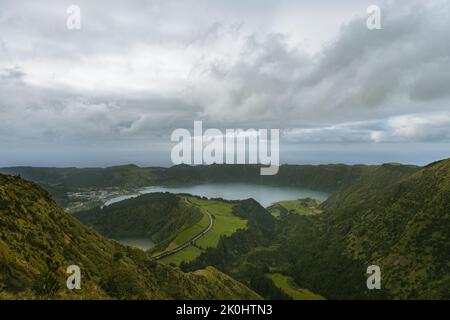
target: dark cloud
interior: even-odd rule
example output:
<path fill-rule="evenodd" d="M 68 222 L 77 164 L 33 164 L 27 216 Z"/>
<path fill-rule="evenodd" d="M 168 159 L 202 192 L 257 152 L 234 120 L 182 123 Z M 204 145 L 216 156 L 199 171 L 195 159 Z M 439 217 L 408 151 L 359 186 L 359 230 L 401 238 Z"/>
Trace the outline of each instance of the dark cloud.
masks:
<path fill-rule="evenodd" d="M 25 72 L 19 67 L 14 67 L 10 68 L 4 68 L 0 69 L 0 81 L 5 81 L 22 82 L 22 81 L 25 76 Z"/>

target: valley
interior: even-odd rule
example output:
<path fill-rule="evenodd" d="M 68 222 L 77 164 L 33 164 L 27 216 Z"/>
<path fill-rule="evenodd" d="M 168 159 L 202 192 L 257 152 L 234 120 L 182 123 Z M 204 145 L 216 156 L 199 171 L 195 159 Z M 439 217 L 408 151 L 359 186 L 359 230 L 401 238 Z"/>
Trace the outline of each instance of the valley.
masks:
<path fill-rule="evenodd" d="M 47 192 L 35 184 L 17 177 L 0 175 L 0 299 L 182 299 L 234 299 L 246 297 L 250 299 L 260 299 L 259 295 L 216 269 L 211 267 L 186 273 L 163 263 L 155 262 L 144 251 L 124 246 L 115 241 L 103 237 L 92 229 L 85 226 L 58 207 Z M 66 267 L 74 264 L 78 265 L 82 271 L 82 285 L 80 290 L 70 291 L 65 287 Z M 169 207 L 175 204 L 169 194 L 166 199 Z M 195 212 L 188 211 L 191 215 L 195 216 Z"/>
<path fill-rule="evenodd" d="M 47 315 L 95 316 L 80 305 L 102 305 L 95 308 L 103 318 L 106 310 L 121 318 L 136 314 L 141 307 L 146 318 L 283 318 L 327 311 L 335 318 L 340 307 L 346 316 L 393 314 L 370 303 L 362 313 L 354 311 L 347 300 L 450 300 L 450 19 L 450 0 L 310 1 L 162 1 L 26 1 L 0 0 L 0 302 L 17 318 L 22 311 Z M 410 303 L 399 303 L 399 317 L 416 310 Z M 72 305 L 51 300 L 92 300 Z M 31 300 L 25 306 L 1 300 Z M 176 300 L 134 302 L 125 300 Z M 116 300 L 105 304 L 94 300 Z"/>
<path fill-rule="evenodd" d="M 117 292 L 117 283 L 111 287 L 102 285 L 97 294 L 128 298 L 154 296 L 128 276 L 139 269 L 141 264 L 155 265 L 188 275 L 203 275 L 215 282 L 228 277 L 238 282 L 236 289 L 267 299 L 405 299 L 449 297 L 448 288 L 450 260 L 449 247 L 450 160 L 445 160 L 422 167 L 391 163 L 378 166 L 287 166 L 280 168 L 279 177 L 261 178 L 259 182 L 249 177 L 258 167 L 224 166 L 177 167 L 151 170 L 154 176 L 139 180 L 162 185 L 150 188 L 127 182 L 126 175 L 119 179 L 122 186 L 106 184 L 95 190 L 112 190 L 112 194 L 89 191 L 88 203 L 98 196 L 98 205 L 73 212 L 73 216 L 87 227 L 77 224 L 68 228 L 66 234 L 83 229 L 90 233 L 77 232 L 77 246 L 90 234 L 97 237 L 115 249 L 107 249 L 113 259 L 124 260 L 130 268 L 123 280 L 132 286 Z M 52 261 L 64 261 L 63 253 L 58 257 L 47 251 L 53 240 L 49 238 L 42 243 L 43 232 L 28 236 L 22 245 L 12 223 L 2 223 L 0 266 L 20 279 L 20 265 L 11 265 L 11 257 L 19 253 L 10 253 L 24 245 L 46 247 L 41 255 Z M 11 195 L 11 186 L 22 185 L 32 190 L 38 187 L 18 177 L 0 175 L 2 179 L 2 216 L 19 203 L 28 213 L 18 213 L 23 224 L 38 224 L 36 231 L 45 223 L 32 218 L 34 214 L 48 215 L 39 209 L 41 204 L 51 200 L 45 193 L 28 202 Z M 366 267 L 373 264 L 379 265 L 383 273 L 383 290 L 370 291 L 366 287 Z M 20 249 L 21 259 L 32 266 L 37 258 L 31 249 Z M 59 216 L 72 217 L 52 204 L 55 209 L 53 229 L 58 230 Z M 47 270 L 41 260 L 34 273 L 53 272 L 60 263 Z M 11 288 L 16 280 L 10 276 L 2 279 L 4 288 Z M 246 189 L 254 192 L 255 197 L 266 201 L 247 199 Z M 173 185 L 173 171 L 179 175 L 179 185 Z M 46 170 L 46 184 L 50 179 L 55 172 Z M 38 170 L 32 170 L 35 179 L 43 179 Z M 93 252 L 91 248 L 82 246 L 78 252 Z M 131 167 L 124 171 L 140 172 L 138 167 Z M 25 296 L 37 294 L 31 289 L 27 289 Z M 31 288 L 27 281 L 17 288 Z M 123 274 L 114 266 L 114 276 Z M 83 195 L 79 193 L 77 201 L 83 201 Z M 90 279 L 93 286 L 99 276 Z M 124 195 L 119 192 L 137 190 Z M 304 191 L 314 186 L 316 191 Z M 113 200 L 104 207 L 105 200 Z M 202 179 L 208 175 L 208 184 Z M 318 198 L 309 197 L 315 192 Z M 195 190 L 204 192 L 186 193 Z M 10 289 L 3 294 L 12 294 Z"/>

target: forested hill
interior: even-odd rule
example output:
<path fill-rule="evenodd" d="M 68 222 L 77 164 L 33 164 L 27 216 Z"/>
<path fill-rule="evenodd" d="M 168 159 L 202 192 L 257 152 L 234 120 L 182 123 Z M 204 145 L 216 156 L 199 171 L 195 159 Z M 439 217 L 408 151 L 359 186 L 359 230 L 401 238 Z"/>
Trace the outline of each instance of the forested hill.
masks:
<path fill-rule="evenodd" d="M 139 187 L 153 185 L 179 185 L 212 182 L 244 182 L 263 183 L 290 186 L 296 186 L 328 192 L 334 191 L 341 186 L 353 181 L 362 175 L 375 169 L 377 166 L 335 164 L 323 165 L 281 165 L 277 175 L 271 176 L 260 176 L 260 165 L 218 165 L 201 165 L 197 166 L 179 165 L 168 168 L 156 167 L 139 167 L 135 165 L 127 165 L 104 168 L 74 168 L 16 167 L 0 168 L 1 173 L 16 175 L 43 185 L 55 188 L 59 187 L 69 190 L 78 188 L 133 187 Z"/>
<path fill-rule="evenodd" d="M 65 168 L 43 167 L 16 167 L 0 168 L 0 173 L 15 175 L 19 175 L 23 178 L 36 182 L 43 185 L 64 187 L 68 189 L 73 188 L 99 188 L 117 186 L 146 186 L 151 185 L 160 170 L 164 170 L 164 168 L 153 167 L 149 168 L 142 168 L 131 164 L 129 165 L 117 166 L 105 168 L 77 168 L 73 167 Z"/>
<path fill-rule="evenodd" d="M 336 164 L 322 165 L 284 165 L 280 166 L 279 171 L 276 175 L 270 176 L 260 176 L 260 165 L 227 165 L 217 164 L 215 165 L 189 166 L 185 165 L 174 166 L 163 171 L 158 180 L 166 184 L 182 184 L 216 182 L 238 182 L 259 183 L 284 186 L 292 186 L 327 192 L 332 192 L 344 185 L 352 182 L 359 178 L 363 175 L 375 169 L 378 166 Z"/>
<path fill-rule="evenodd" d="M 167 241 L 175 236 L 184 229 L 200 221 L 203 216 L 199 208 L 191 204 L 183 198 L 173 194 L 167 193 L 150 193 L 134 198 L 118 202 L 103 208 L 97 207 L 90 210 L 75 213 L 74 216 L 86 225 L 92 227 L 103 235 L 110 238 L 133 237 L 147 237 L 156 243 Z"/>
<path fill-rule="evenodd" d="M 154 185 L 188 185 L 213 182 L 236 182 L 259 183 L 283 186 L 292 186 L 326 192 L 333 192 L 345 185 L 352 183 L 362 176 L 374 170 L 379 166 L 331 164 L 329 165 L 282 165 L 277 175 L 271 176 L 260 176 L 260 165 L 219 165 L 197 166 L 179 165 L 168 168 L 154 167 L 142 168 L 135 165 L 128 165 L 105 168 L 56 168 L 18 167 L 0 168 L 0 173 L 19 175 L 26 179 L 36 182 L 50 192 L 55 200 L 62 206 L 66 206 L 68 202 L 67 191 L 77 191 L 81 189 L 99 189 L 112 187 L 127 188 L 137 188 Z M 411 167 L 411 170 L 418 170 L 420 167 Z"/>
<path fill-rule="evenodd" d="M 385 165 L 362 181 L 341 191 L 324 204 L 328 213 L 324 223 L 333 228 L 334 237 L 340 237 L 345 244 L 345 255 L 366 265 L 370 263 L 378 265 L 382 268 L 385 289 L 395 298 L 450 298 L 450 158 L 430 165 L 411 175 L 404 167 L 396 165 Z M 390 179 L 394 174 L 397 179 Z"/>
<path fill-rule="evenodd" d="M 30 180 L 35 182 L 52 194 L 52 196 L 60 205 L 65 207 L 69 200 L 67 196 L 67 192 L 72 191 L 77 191 L 81 189 L 99 189 L 111 187 L 129 188 L 153 185 L 158 174 L 164 168 L 141 168 L 135 165 L 124 165 L 105 168 L 75 168 L 31 167 L 16 167 L 0 168 L 0 173 L 20 176 L 25 179 Z"/>
<path fill-rule="evenodd" d="M 297 214 L 290 214 L 277 220 L 274 232 L 261 235 L 245 231 L 222 240 L 218 247 L 205 252 L 193 263 L 184 266 L 185 270 L 206 265 L 213 265 L 246 283 L 266 297 L 271 295 L 260 276 L 272 272 L 277 272 L 293 278 L 299 286 L 332 299 L 367 298 L 422 299 L 450 299 L 450 158 L 427 166 L 421 169 L 394 164 L 381 165 L 335 193 L 322 205 L 323 213 L 305 216 Z M 379 265 L 382 273 L 382 290 L 368 290 L 366 286 L 367 267 L 371 265 Z M 260 275 L 257 282 L 255 275 Z"/>
<path fill-rule="evenodd" d="M 213 268 L 208 268 L 190 273 L 184 273 L 175 268 L 153 261 L 141 250 L 123 246 L 115 241 L 105 239 L 92 229 L 84 226 L 70 215 L 57 206 L 48 193 L 33 183 L 20 178 L 0 174 L 0 299 L 32 299 L 36 298 L 77 299 L 117 298 L 122 299 L 251 299 L 260 297 L 245 286 Z M 82 275 L 81 290 L 67 290 L 66 285 L 66 268 L 70 265 L 79 265 Z"/>

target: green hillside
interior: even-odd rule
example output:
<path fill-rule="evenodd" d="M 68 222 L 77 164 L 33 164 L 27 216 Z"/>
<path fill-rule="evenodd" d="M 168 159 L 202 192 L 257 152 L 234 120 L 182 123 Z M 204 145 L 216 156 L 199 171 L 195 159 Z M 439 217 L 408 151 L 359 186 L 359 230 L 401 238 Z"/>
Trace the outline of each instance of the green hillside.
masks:
<path fill-rule="evenodd" d="M 0 172 L 9 174 L 20 175 L 24 178 L 42 184 L 52 186 L 61 186 L 67 188 L 98 188 L 116 186 L 147 186 L 154 182 L 159 173 L 163 168 L 154 167 L 150 168 L 142 168 L 133 164 L 103 168 L 78 168 L 72 167 L 68 168 L 34 167 L 15 167 L 1 168 Z"/>
<path fill-rule="evenodd" d="M 197 166 L 179 165 L 171 167 L 160 172 L 158 176 L 158 181 L 162 184 L 174 184 L 172 185 L 205 183 L 218 182 L 237 182 L 258 183 L 271 185 L 292 186 L 308 189 L 326 192 L 332 192 L 344 185 L 351 183 L 363 175 L 375 169 L 378 166 L 336 164 L 320 165 L 281 165 L 277 174 L 272 176 L 260 176 L 260 165 L 241 165 L 215 164 L 213 165 L 201 165 Z"/>
<path fill-rule="evenodd" d="M 222 239 L 217 248 L 208 250 L 192 263 L 184 266 L 184 270 L 212 265 L 242 281 L 267 298 L 273 294 L 273 289 L 254 280 L 255 275 L 277 273 L 291 278 L 301 288 L 306 288 L 329 299 L 345 299 L 354 298 L 437 299 L 450 298 L 450 236 L 450 160 L 444 160 L 418 170 L 414 167 L 395 164 L 388 164 L 377 167 L 334 193 L 329 200 L 321 205 L 322 213 L 315 215 L 290 214 L 275 221 L 275 231 L 249 230 L 235 234 L 228 238 Z M 380 266 L 382 274 L 382 290 L 368 290 L 366 286 L 366 268 L 374 264 Z"/>
<path fill-rule="evenodd" d="M 168 193 L 151 193 L 116 203 L 102 208 L 98 207 L 90 210 L 75 213 L 74 216 L 86 225 L 92 227 L 101 234 L 109 238 L 117 239 L 129 237 L 146 237 L 152 240 L 157 246 L 151 250 L 152 255 L 173 249 L 186 243 L 195 236 L 207 228 L 210 223 L 208 213 L 213 219 L 213 225 L 209 232 L 182 251 L 163 259 L 164 262 L 178 265 L 183 262 L 192 261 L 207 248 L 217 246 L 220 237 L 231 235 L 239 229 L 246 229 L 247 220 L 238 216 L 233 213 L 233 208 L 237 202 L 227 201 L 218 199 L 210 200 L 188 195 L 176 195 Z"/>
<path fill-rule="evenodd" d="M 175 268 L 153 261 L 141 250 L 123 246 L 115 241 L 105 239 L 93 230 L 84 226 L 57 206 L 48 193 L 33 183 L 17 177 L 0 175 L 0 299 L 23 299 L 46 298 L 91 299 L 106 298 L 139 299 L 243 299 L 259 298 L 256 294 L 240 283 L 210 267 L 190 273 L 184 273 Z M 82 273 L 82 281 L 81 290 L 68 291 L 65 286 L 67 266 L 73 264 L 80 266 Z"/>
<path fill-rule="evenodd" d="M 151 168 L 141 168 L 135 165 L 124 165 L 105 168 L 67 168 L 23 167 L 16 167 L 0 168 L 0 173 L 15 175 L 19 175 L 24 178 L 35 182 L 52 194 L 53 198 L 62 206 L 66 206 L 71 202 L 66 192 L 75 191 L 101 189 L 113 187 L 122 188 L 135 188 L 148 186 L 153 184 L 156 180 L 162 169 L 157 167 Z"/>
<path fill-rule="evenodd" d="M 307 289 L 299 288 L 291 278 L 281 274 L 277 273 L 270 273 L 266 275 L 273 281 L 276 286 L 295 300 L 321 300 L 325 299 L 321 296 L 313 293 Z"/>
<path fill-rule="evenodd" d="M 183 199 L 175 195 L 167 193 L 150 193 L 134 198 L 125 200 L 102 208 L 98 207 L 87 211 L 78 212 L 74 214 L 80 221 L 87 225 L 92 227 L 104 236 L 111 238 L 134 237 L 138 236 L 150 238 L 155 243 L 165 242 L 167 243 L 171 241 L 175 235 L 200 222 L 203 218 L 203 214 L 198 207 L 192 205 Z"/>
<path fill-rule="evenodd" d="M 398 171 L 398 165 L 386 165 L 375 174 L 360 182 L 366 186 L 354 191 L 352 186 L 336 196 L 346 198 L 337 203 L 333 197 L 326 206 L 334 219 L 329 223 L 336 223 L 337 234 L 342 236 L 346 242 L 345 254 L 351 258 L 366 264 L 378 264 L 383 271 L 384 285 L 392 296 L 399 298 L 450 298 L 450 163 L 449 159 L 428 166 L 418 172 L 403 178 L 399 175 L 396 184 L 386 180 L 386 172 Z M 351 225 L 351 230 L 347 233 L 341 232 Z"/>
<path fill-rule="evenodd" d="M 207 268 L 212 265 L 266 298 L 287 299 L 320 295 L 328 299 L 392 299 L 450 299 L 450 204 L 450 159 L 434 163 L 422 168 L 392 163 L 379 166 L 283 166 L 278 177 L 254 178 L 258 166 L 177 166 L 154 173 L 154 181 L 161 184 L 230 181 L 244 181 L 299 186 L 332 191 L 330 198 L 321 204 L 309 199 L 287 201 L 278 203 L 266 210 L 253 200 L 235 201 L 210 200 L 184 195 L 152 194 L 78 214 L 79 218 L 108 236 L 127 235 L 149 236 L 159 244 L 158 251 L 179 244 L 205 227 L 209 221 L 204 217 L 209 213 L 214 217 L 215 226 L 195 243 L 165 261 L 179 264 L 186 274 L 161 263 L 147 263 L 149 256 L 142 252 L 102 238 L 91 229 L 84 227 L 55 205 L 48 194 L 29 182 L 16 178 L 3 176 L 1 205 L 2 211 L 0 253 L 2 275 L 0 288 L 8 288 L 3 294 L 34 296 L 43 280 L 48 281 L 50 273 L 61 280 L 64 275 L 62 265 L 77 259 L 88 271 L 85 296 L 120 297 L 128 291 L 134 296 L 155 297 L 204 296 L 206 291 L 201 289 L 185 292 L 179 283 L 190 282 L 192 277 L 217 272 Z M 382 273 L 382 290 L 368 290 L 366 286 L 367 266 L 379 265 Z M 145 278 L 137 293 L 133 291 L 134 285 L 125 290 L 121 285 L 139 282 Z M 157 286 L 168 279 L 176 278 L 170 290 Z M 128 274 L 131 278 L 104 275 L 99 269 L 114 270 L 114 275 Z M 220 287 L 222 273 L 204 281 L 214 281 Z M 60 289 L 58 295 L 63 296 L 65 291 Z M 52 249 L 54 237 L 57 249 Z M 171 274 L 166 279 L 160 274 Z"/>
<path fill-rule="evenodd" d="M 186 242 L 208 226 L 209 222 L 207 215 L 209 213 L 213 218 L 213 225 L 211 230 L 189 247 L 173 255 L 163 259 L 164 262 L 171 263 L 178 265 L 185 262 L 189 262 L 195 260 L 205 249 L 217 246 L 221 237 L 230 236 L 238 230 L 243 230 L 247 228 L 247 220 L 237 216 L 233 213 L 233 209 L 237 202 L 223 201 L 218 199 L 212 200 L 192 196 L 187 197 L 188 201 L 204 212 L 202 222 L 184 231 L 176 236 L 171 245 L 179 245 Z"/>
<path fill-rule="evenodd" d="M 275 217 L 283 217 L 289 214 L 309 215 L 313 215 L 320 214 L 322 211 L 319 206 L 320 206 L 320 201 L 314 199 L 308 198 L 304 198 L 306 199 L 301 199 L 281 201 L 274 203 L 266 209 Z"/>

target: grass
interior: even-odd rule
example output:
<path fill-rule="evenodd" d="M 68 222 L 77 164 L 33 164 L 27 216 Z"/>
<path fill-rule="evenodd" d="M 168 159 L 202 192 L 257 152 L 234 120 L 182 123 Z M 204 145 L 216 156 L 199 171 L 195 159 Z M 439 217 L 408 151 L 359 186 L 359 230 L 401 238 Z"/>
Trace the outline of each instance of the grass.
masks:
<path fill-rule="evenodd" d="M 175 254 L 172 255 L 162 259 L 163 262 L 169 264 L 173 264 L 178 265 L 182 262 L 190 262 L 196 259 L 202 252 L 203 251 L 196 247 L 191 245 L 183 250 L 180 251 Z"/>
<path fill-rule="evenodd" d="M 315 294 L 307 289 L 299 288 L 293 280 L 289 277 L 279 273 L 271 273 L 266 275 L 274 282 L 274 284 L 284 292 L 295 300 L 326 300 L 321 295 Z"/>
<path fill-rule="evenodd" d="M 280 217 L 283 212 L 291 214 L 291 213 L 301 215 L 314 215 L 318 214 L 322 212 L 318 207 L 320 203 L 316 200 L 310 199 L 298 199 L 292 200 L 282 201 L 274 203 L 269 207 L 267 208 L 270 213 L 275 217 Z"/>
<path fill-rule="evenodd" d="M 199 207 L 204 211 L 204 215 L 201 221 L 191 227 L 186 229 L 179 234 L 177 236 L 169 246 L 172 248 L 187 242 L 197 234 L 206 228 L 209 224 L 208 212 L 213 216 L 213 226 L 209 232 L 195 242 L 195 246 L 192 245 L 162 260 L 167 263 L 173 263 L 178 265 L 182 262 L 188 262 L 193 260 L 202 253 L 202 251 L 208 248 L 217 246 L 221 236 L 229 236 L 238 230 L 247 228 L 247 221 L 239 217 L 235 216 L 232 212 L 233 204 L 231 203 L 215 200 L 206 200 L 188 196 L 187 200 L 191 203 Z"/>
<path fill-rule="evenodd" d="M 216 247 L 219 241 L 221 236 L 228 236 L 240 229 L 247 229 L 247 221 L 239 217 L 235 216 L 232 212 L 233 204 L 225 202 L 213 200 L 206 200 L 194 198 L 190 198 L 191 203 L 199 206 L 204 210 L 208 211 L 213 217 L 213 226 L 211 230 L 196 242 L 197 246 L 203 249 L 211 247 Z"/>
<path fill-rule="evenodd" d="M 175 246 L 178 246 L 183 244 L 187 242 L 206 228 L 207 228 L 209 224 L 209 220 L 208 215 L 204 214 L 200 221 L 179 233 L 176 237 L 172 242 Z"/>

